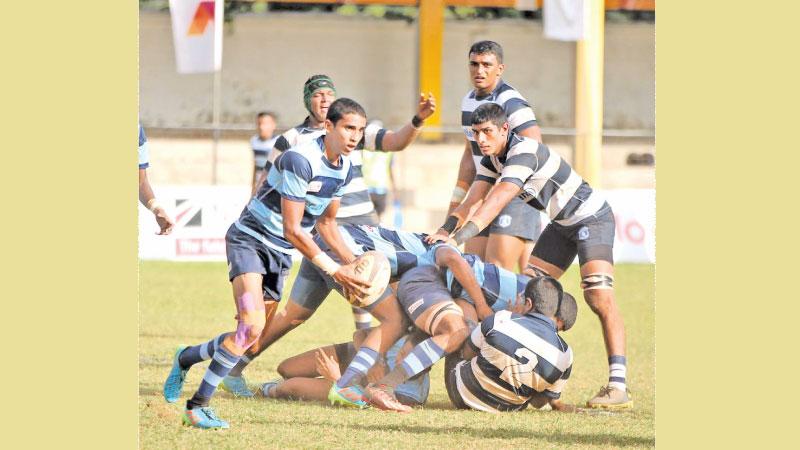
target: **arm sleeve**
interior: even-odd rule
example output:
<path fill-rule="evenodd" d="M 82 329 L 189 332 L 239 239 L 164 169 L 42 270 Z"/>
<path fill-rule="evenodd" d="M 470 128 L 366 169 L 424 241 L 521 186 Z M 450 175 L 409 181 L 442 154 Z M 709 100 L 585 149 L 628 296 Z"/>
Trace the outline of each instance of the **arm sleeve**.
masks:
<path fill-rule="evenodd" d="M 290 200 L 299 201 L 305 201 L 309 183 L 313 177 L 311 166 L 307 159 L 300 154 L 292 151 L 293 152 L 287 152 L 277 161 L 277 167 L 281 175 L 281 181 L 277 187 L 277 189 L 281 196 Z"/>
<path fill-rule="evenodd" d="M 481 159 L 479 164 L 477 164 L 476 169 L 477 170 L 475 180 L 487 182 L 491 184 L 496 184 L 497 179 L 500 175 L 495 169 L 492 164 L 490 158 L 487 156 L 483 156 Z"/>
<path fill-rule="evenodd" d="M 538 165 L 536 156 L 531 153 L 520 153 L 508 158 L 500 176 L 500 182 L 510 182 L 521 188 L 529 178 L 533 175 L 536 170 Z"/>
<path fill-rule="evenodd" d="M 504 103 L 503 108 L 508 118 L 510 126 L 513 132 L 518 133 L 537 124 L 537 121 L 533 110 L 525 99 L 518 94 L 516 96 L 511 98 Z"/>
<path fill-rule="evenodd" d="M 383 151 L 382 142 L 387 130 L 373 123 L 367 126 L 364 133 L 363 144 L 363 148 L 367 150 Z"/>

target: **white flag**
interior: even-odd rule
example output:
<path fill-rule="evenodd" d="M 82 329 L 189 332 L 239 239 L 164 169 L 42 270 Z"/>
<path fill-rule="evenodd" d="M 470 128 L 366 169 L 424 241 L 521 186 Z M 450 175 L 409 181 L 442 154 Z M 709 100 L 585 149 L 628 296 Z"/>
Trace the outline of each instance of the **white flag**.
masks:
<path fill-rule="evenodd" d="M 169 0 L 176 59 L 178 73 L 201 73 L 218 71 L 221 67 L 222 57 L 223 5 L 223 0 Z"/>
<path fill-rule="evenodd" d="M 601 1 L 599 0 L 544 0 L 543 8 L 544 38 L 565 41 L 577 41 L 584 39 L 584 20 L 586 12 L 585 7 L 587 7 L 589 1 Z"/>

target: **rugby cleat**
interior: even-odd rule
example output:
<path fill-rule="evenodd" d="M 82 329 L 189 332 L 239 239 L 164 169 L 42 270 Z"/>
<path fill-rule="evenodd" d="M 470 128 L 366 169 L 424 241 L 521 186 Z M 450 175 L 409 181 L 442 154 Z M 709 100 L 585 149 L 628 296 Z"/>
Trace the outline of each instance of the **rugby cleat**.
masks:
<path fill-rule="evenodd" d="M 181 368 L 179 362 L 179 356 L 186 347 L 187 346 L 179 346 L 174 355 L 173 364 L 170 372 L 163 386 L 163 393 L 165 400 L 169 403 L 175 403 L 180 397 L 181 391 L 187 375 L 188 369 Z"/>
<path fill-rule="evenodd" d="M 365 395 L 370 405 L 382 410 L 393 411 L 405 413 L 411 412 L 412 408 L 401 403 L 395 398 L 391 388 L 382 384 L 377 385 L 371 384 L 366 387 Z"/>
<path fill-rule="evenodd" d="M 629 390 L 626 391 L 608 386 L 603 386 L 595 397 L 588 401 L 586 406 L 590 408 L 607 409 L 611 410 L 633 408 L 633 403 L 632 397 Z"/>
<path fill-rule="evenodd" d="M 273 398 L 269 394 L 270 391 L 276 387 L 282 381 L 282 377 L 277 379 L 262 383 L 257 392 L 258 396 L 266 398 Z"/>
<path fill-rule="evenodd" d="M 236 397 L 250 398 L 255 395 L 248 387 L 246 380 L 243 375 L 237 377 L 229 375 L 224 377 L 220 385 L 222 389 L 232 394 Z"/>
<path fill-rule="evenodd" d="M 328 399 L 333 406 L 339 405 L 341 406 L 362 409 L 366 408 L 369 406 L 364 399 L 364 394 L 360 387 L 355 385 L 342 388 L 339 388 L 334 382 L 328 394 Z"/>
<path fill-rule="evenodd" d="M 200 407 L 202 408 L 186 409 L 184 412 L 182 418 L 182 423 L 187 426 L 191 426 L 203 429 L 226 429 L 230 428 L 229 423 L 217 417 L 211 407 Z"/>

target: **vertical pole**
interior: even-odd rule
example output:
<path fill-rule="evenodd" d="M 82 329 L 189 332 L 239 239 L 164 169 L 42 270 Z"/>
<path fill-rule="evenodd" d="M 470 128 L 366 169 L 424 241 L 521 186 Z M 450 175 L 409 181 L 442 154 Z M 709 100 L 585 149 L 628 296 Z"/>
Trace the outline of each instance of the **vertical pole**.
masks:
<path fill-rule="evenodd" d="M 212 122 L 213 132 L 212 155 L 212 184 L 216 185 L 218 180 L 217 175 L 218 146 L 219 142 L 220 130 L 221 88 L 221 70 L 216 70 L 214 73 L 213 90 L 213 114 Z"/>
<path fill-rule="evenodd" d="M 603 120 L 604 27 L 605 7 L 603 0 L 584 0 L 584 39 L 576 43 L 576 115 L 575 119 L 576 133 L 575 168 L 582 177 L 594 187 L 600 187 L 601 177 L 601 159 Z"/>
<path fill-rule="evenodd" d="M 441 92 L 441 73 L 445 0 L 420 0 L 419 5 L 418 32 L 419 76 L 418 80 L 419 92 L 427 94 L 429 92 L 433 93 L 439 106 L 434 114 L 426 120 L 426 126 L 421 137 L 426 140 L 441 140 L 443 134 L 439 129 L 441 125 L 441 107 L 442 103 Z M 436 131 L 428 131 L 430 127 L 438 129 Z"/>

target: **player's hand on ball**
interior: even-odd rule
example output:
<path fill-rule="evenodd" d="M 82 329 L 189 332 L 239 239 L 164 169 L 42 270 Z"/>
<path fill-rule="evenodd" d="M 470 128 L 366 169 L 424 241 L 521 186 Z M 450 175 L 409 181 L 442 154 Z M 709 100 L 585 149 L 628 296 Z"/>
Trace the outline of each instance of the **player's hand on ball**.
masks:
<path fill-rule="evenodd" d="M 334 280 L 342 286 L 347 298 L 353 295 L 360 297 L 366 296 L 371 285 L 358 277 L 355 273 L 356 263 L 352 263 L 341 266 L 339 270 L 335 273 L 333 275 Z"/>
<path fill-rule="evenodd" d="M 436 108 L 436 103 L 435 98 L 432 93 L 429 92 L 426 100 L 424 93 L 420 93 L 420 98 L 417 112 L 417 116 L 421 119 L 424 120 L 431 116 L 435 112 Z"/>

